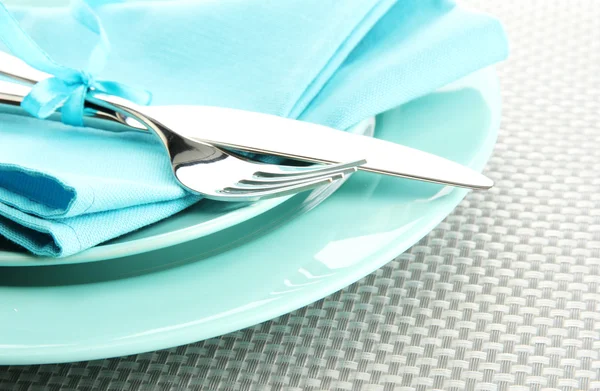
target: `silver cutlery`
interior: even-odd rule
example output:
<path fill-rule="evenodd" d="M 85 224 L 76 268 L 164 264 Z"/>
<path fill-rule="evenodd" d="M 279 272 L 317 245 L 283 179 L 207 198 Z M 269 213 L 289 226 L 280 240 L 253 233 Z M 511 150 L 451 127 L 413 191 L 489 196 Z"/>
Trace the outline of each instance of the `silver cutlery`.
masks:
<path fill-rule="evenodd" d="M 226 201 L 251 201 L 288 195 L 308 190 L 340 180 L 346 175 L 356 171 L 359 164 L 364 164 L 363 160 L 339 164 L 328 164 L 304 167 L 259 163 L 234 155 L 208 144 L 181 136 L 149 118 L 133 111 L 127 111 L 128 115 L 133 116 L 148 129 L 158 136 L 170 157 L 172 170 L 179 183 L 190 191 L 211 199 Z M 30 90 L 29 87 L 0 80 L 0 103 L 17 107 Z"/>
<path fill-rule="evenodd" d="M 267 114 L 220 107 L 185 105 L 153 106 L 140 106 L 117 97 L 91 93 L 85 103 L 96 110 L 96 116 L 111 118 L 134 127 L 145 128 L 135 119 L 143 117 L 184 138 L 224 148 L 278 156 L 302 161 L 318 163 L 337 163 L 366 160 L 358 169 L 387 175 L 474 189 L 487 189 L 493 186 L 493 181 L 482 174 L 450 160 L 409 147 L 373 138 L 341 131 L 324 126 Z M 35 83 L 51 76 L 30 67 L 19 59 L 5 53 L 0 53 L 0 73 L 27 83 Z"/>

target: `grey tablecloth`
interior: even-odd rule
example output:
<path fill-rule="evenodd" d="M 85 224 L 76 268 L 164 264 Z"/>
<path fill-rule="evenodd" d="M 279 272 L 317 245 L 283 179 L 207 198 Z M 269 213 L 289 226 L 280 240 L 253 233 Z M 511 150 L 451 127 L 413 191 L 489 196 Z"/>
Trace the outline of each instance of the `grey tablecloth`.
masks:
<path fill-rule="evenodd" d="M 450 390 L 600 390 L 600 136 L 600 0 L 472 0 L 464 3 L 499 16 L 504 21 L 512 41 L 512 57 L 500 67 L 504 98 L 504 120 L 499 141 L 486 172 L 498 183 L 492 191 L 471 193 L 449 217 L 412 249 L 361 281 L 310 306 L 258 326 L 196 344 L 136 356 L 71 364 L 0 368 L 0 390 L 165 390 L 190 389 L 223 390 L 366 390 L 373 391 L 445 389 Z"/>

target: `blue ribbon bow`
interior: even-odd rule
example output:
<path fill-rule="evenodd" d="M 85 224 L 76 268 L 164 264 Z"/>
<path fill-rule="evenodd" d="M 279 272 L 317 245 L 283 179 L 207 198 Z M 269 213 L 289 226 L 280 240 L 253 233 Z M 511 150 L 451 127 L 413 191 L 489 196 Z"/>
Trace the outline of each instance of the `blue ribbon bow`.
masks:
<path fill-rule="evenodd" d="M 96 80 L 94 76 L 100 72 L 105 66 L 110 49 L 109 41 L 98 17 L 91 7 L 119 0 L 88 0 L 88 4 L 81 0 L 74 0 L 71 5 L 72 15 L 80 24 L 98 36 L 99 40 L 89 57 L 87 69 L 81 70 L 67 67 L 57 63 L 32 40 L 6 8 L 0 2 L 0 38 L 14 55 L 20 58 L 32 67 L 50 74 L 54 76 L 37 83 L 21 103 L 22 107 L 33 116 L 43 119 L 54 113 L 57 109 L 61 108 L 62 120 L 65 124 L 76 126 L 83 126 L 83 118 L 85 97 L 90 89 L 112 95 L 116 95 L 142 105 L 150 104 L 151 98 L 150 92 L 112 81 Z"/>

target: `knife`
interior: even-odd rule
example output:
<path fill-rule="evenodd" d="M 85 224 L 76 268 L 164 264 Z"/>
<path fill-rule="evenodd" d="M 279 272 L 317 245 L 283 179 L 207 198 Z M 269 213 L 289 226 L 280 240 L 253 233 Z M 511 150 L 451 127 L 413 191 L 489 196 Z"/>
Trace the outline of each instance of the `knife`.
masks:
<path fill-rule="evenodd" d="M 191 139 L 205 142 L 220 147 L 283 157 L 301 161 L 321 163 L 336 163 L 361 159 L 367 162 L 358 169 L 382 174 L 475 189 L 490 189 L 494 181 L 470 168 L 444 158 L 417 149 L 375 138 L 342 131 L 325 126 L 262 113 L 207 106 L 156 106 L 151 110 L 156 119 L 168 118 L 169 127 L 176 128 L 177 132 Z M 196 123 L 190 120 L 190 112 L 196 119 Z"/>
<path fill-rule="evenodd" d="M 477 171 L 439 156 L 398 144 L 366 136 L 345 132 L 325 126 L 268 114 L 221 107 L 186 105 L 148 106 L 137 106 L 118 97 L 95 93 L 89 95 L 86 104 L 97 111 L 97 116 L 120 121 L 131 126 L 140 128 L 140 124 L 135 119 L 125 116 L 116 108 L 120 105 L 132 107 L 183 136 L 220 147 L 283 157 L 307 162 L 326 163 L 337 163 L 365 159 L 366 163 L 358 169 L 382 174 L 473 189 L 490 189 L 493 185 L 493 181 Z M 32 84 L 51 76 L 30 67 L 18 58 L 0 52 L 0 73 L 27 83 Z M 6 93 L 0 95 L 4 103 L 14 104 L 14 98 Z M 19 95 L 28 87 L 19 85 Z M 14 83 L 2 83 L 3 87 Z"/>

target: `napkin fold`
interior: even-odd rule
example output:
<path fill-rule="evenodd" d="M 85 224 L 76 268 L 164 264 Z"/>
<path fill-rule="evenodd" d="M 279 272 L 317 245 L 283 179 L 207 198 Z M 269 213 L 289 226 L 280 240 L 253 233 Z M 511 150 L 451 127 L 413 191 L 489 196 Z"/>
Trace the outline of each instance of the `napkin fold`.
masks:
<path fill-rule="evenodd" d="M 471 72 L 506 58 L 507 42 L 501 25 L 494 18 L 458 7 L 452 1 L 436 0 L 297 0 L 275 1 L 253 0 L 219 2 L 187 0 L 137 1 L 106 5 L 97 9 L 113 49 L 101 77 L 152 91 L 154 105 L 191 104 L 231 107 L 279 115 L 346 129 L 364 119 L 428 93 Z M 117 133 L 0 113 L 0 233 L 35 254 L 62 258 L 175 214 L 201 199 L 181 189 L 171 175 L 168 159 L 156 138 L 139 132 Z M 95 37 L 76 23 L 64 8 L 12 8 L 12 12 L 32 38 L 58 62 L 81 68 Z"/>

